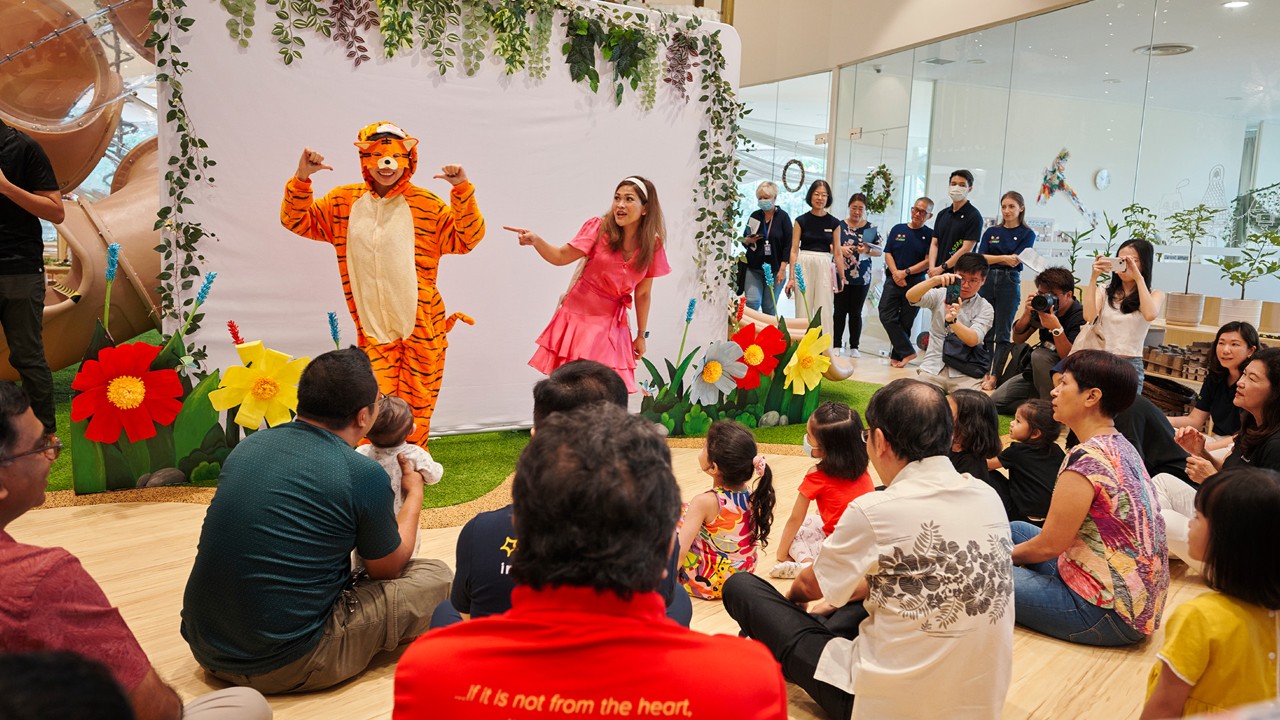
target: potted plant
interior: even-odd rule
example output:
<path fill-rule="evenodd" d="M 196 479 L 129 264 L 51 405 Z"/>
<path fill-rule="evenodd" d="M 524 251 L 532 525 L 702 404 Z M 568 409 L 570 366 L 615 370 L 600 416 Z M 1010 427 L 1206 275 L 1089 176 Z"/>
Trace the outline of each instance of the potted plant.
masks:
<path fill-rule="evenodd" d="M 1234 321 L 1248 322 L 1256 327 L 1261 319 L 1262 300 L 1245 298 L 1248 283 L 1260 278 L 1280 273 L 1280 231 L 1273 230 L 1249 233 L 1241 246 L 1240 256 L 1234 257 L 1213 258 L 1208 261 L 1220 267 L 1223 278 L 1240 287 L 1241 296 L 1239 300 L 1223 299 L 1219 322 L 1224 323 Z"/>
<path fill-rule="evenodd" d="M 1169 223 L 1169 234 L 1176 244 L 1188 244 L 1187 269 L 1183 292 L 1172 292 L 1168 294 L 1166 317 L 1168 323 L 1183 325 L 1199 325 L 1204 309 L 1204 294 L 1190 292 L 1190 283 L 1195 247 L 1204 236 L 1215 215 L 1220 211 L 1212 210 L 1202 203 L 1192 208 L 1172 213 L 1167 219 Z"/>

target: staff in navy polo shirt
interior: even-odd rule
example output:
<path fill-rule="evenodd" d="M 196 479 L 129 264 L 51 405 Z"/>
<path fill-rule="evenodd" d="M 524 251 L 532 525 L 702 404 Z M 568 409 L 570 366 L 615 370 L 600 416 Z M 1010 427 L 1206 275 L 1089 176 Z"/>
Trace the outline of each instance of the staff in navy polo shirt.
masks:
<path fill-rule="evenodd" d="M 892 367 L 900 368 L 916 357 L 916 351 L 911 341 L 911 332 L 918 312 L 917 308 L 906 301 L 905 296 L 908 290 L 923 279 L 929 264 L 929 249 L 933 231 L 925 224 L 932 216 L 934 203 L 929 197 L 920 197 L 914 202 L 909 223 L 895 225 L 885 237 L 884 250 L 886 276 L 879 307 L 879 317 L 892 346 L 890 358 Z"/>
<path fill-rule="evenodd" d="M 994 308 L 993 326 L 984 339 L 984 345 L 993 358 L 992 370 L 983 380 L 983 390 L 994 390 L 996 385 L 994 374 L 996 370 L 1004 366 L 1010 347 L 1011 328 L 1020 302 L 1020 272 L 1023 265 L 1018 258 L 1019 253 L 1034 246 L 1036 235 L 1025 223 L 1025 200 L 1017 191 L 1008 191 L 1001 198 L 1002 224 L 986 229 L 977 251 L 986 257 L 989 265 L 988 277 L 980 293 Z"/>
<path fill-rule="evenodd" d="M 981 235 L 983 220 L 978 210 L 966 198 L 972 190 L 974 182 L 972 172 L 961 169 L 953 172 L 949 179 L 949 196 L 953 204 L 938 213 L 929 254 L 929 276 L 933 277 L 945 272 L 954 272 L 955 264 L 960 256 L 973 250 Z"/>

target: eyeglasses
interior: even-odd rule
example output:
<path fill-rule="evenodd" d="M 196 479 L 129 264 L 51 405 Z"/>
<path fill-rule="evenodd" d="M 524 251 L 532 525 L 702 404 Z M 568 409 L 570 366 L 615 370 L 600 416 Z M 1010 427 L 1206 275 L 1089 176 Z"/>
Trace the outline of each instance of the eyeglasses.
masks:
<path fill-rule="evenodd" d="M 861 439 L 864 444 L 868 443 L 871 435 L 871 430 L 868 428 L 866 428 L 861 431 Z"/>
<path fill-rule="evenodd" d="M 928 214 L 929 212 L 928 210 L 914 207 L 912 207 L 910 211 L 913 214 Z"/>
<path fill-rule="evenodd" d="M 43 453 L 50 461 L 56 461 L 59 456 L 63 446 L 61 442 L 56 436 L 52 436 L 49 443 L 35 449 L 0 459 L 0 463 L 8 464 L 18 459 L 31 455 Z"/>

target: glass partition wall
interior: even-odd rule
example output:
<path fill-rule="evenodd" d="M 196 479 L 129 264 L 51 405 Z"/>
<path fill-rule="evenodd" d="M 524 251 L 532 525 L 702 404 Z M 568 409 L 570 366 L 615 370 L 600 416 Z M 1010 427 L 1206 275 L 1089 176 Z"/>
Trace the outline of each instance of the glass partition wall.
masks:
<path fill-rule="evenodd" d="M 752 112 L 746 125 L 757 147 L 746 155 L 748 176 L 742 187 L 752 208 L 754 184 L 765 177 L 780 183 L 786 161 L 797 158 L 806 167 L 808 182 L 820 174 L 834 185 L 836 213 L 881 163 L 893 173 L 895 189 L 890 208 L 870 220 L 884 228 L 905 220 L 913 198 L 926 194 L 943 206 L 950 171 L 966 167 L 976 176 L 970 199 L 989 222 L 998 221 L 999 197 L 1007 190 L 1018 190 L 1027 200 L 1027 219 L 1040 238 L 1036 246 L 1056 263 L 1068 264 L 1070 238 L 1097 226 L 1075 263 L 1076 276 L 1088 275 L 1088 258 L 1107 244 L 1106 220 L 1121 221 L 1125 208 L 1137 202 L 1156 213 L 1161 242 L 1154 286 L 1169 291 L 1185 290 L 1189 246 L 1175 244 L 1167 217 L 1199 204 L 1226 211 L 1240 194 L 1280 182 L 1280 53 L 1275 52 L 1273 28 L 1280 27 L 1280 3 L 1256 1 L 1242 7 L 1227 7 L 1219 0 L 1095 0 L 1070 8 L 810 76 L 742 90 Z M 1206 258 L 1229 253 L 1231 214 L 1222 211 L 1195 249 L 1191 277 L 1193 292 L 1239 297 Z M 1280 278 L 1265 278 L 1250 286 L 1249 296 L 1280 301 Z M 1037 200 L 1047 175 L 1064 149 L 1070 155 L 1058 169 L 1063 187 Z M 779 195 L 783 208 L 803 211 L 803 189 Z"/>

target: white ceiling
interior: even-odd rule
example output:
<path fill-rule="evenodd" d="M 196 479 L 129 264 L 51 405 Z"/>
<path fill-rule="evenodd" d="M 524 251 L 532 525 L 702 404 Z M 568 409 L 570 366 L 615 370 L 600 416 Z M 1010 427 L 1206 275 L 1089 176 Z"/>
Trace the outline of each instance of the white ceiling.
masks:
<path fill-rule="evenodd" d="M 1070 8 L 865 62 L 885 74 L 1002 88 L 1130 104 L 1145 102 L 1152 106 L 1244 118 L 1250 123 L 1280 116 L 1280 1 L 1256 0 L 1243 9 L 1223 9 L 1220 0 L 1096 0 Z M 778 137 L 812 143 L 813 135 L 827 128 L 831 73 L 822 74 L 742 89 L 741 96 L 750 106 L 761 107 L 746 126 L 761 131 L 763 122 L 773 122 L 773 105 L 777 105 Z M 1151 43 L 1186 43 L 1197 48 L 1182 56 L 1148 58 L 1133 49 Z M 922 62 L 935 57 L 953 62 L 941 65 Z"/>

